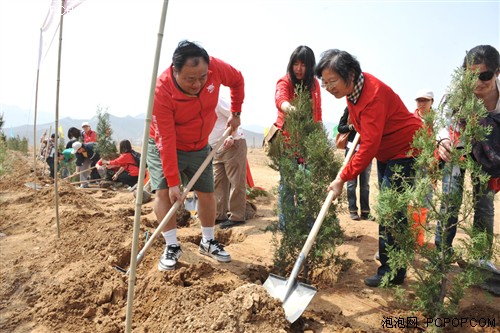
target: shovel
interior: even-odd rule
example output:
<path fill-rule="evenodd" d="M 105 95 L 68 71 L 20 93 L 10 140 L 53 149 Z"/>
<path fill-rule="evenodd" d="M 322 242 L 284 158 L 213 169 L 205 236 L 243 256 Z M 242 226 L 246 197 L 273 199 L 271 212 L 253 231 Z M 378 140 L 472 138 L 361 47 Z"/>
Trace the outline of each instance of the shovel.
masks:
<path fill-rule="evenodd" d="M 296 281 L 303 264 L 313 244 L 321 226 L 325 216 L 332 202 L 334 192 L 330 190 L 326 198 L 303 247 L 293 268 L 289 280 L 280 276 L 271 273 L 263 286 L 273 298 L 277 298 L 283 302 L 283 306 L 286 318 L 291 324 L 299 318 L 315 295 L 317 291 L 315 287 Z M 344 161 L 341 169 L 345 168 L 354 152 L 360 137 L 358 132 L 353 141 L 353 146 L 349 151 Z"/>
<path fill-rule="evenodd" d="M 156 238 L 161 232 L 170 219 L 176 212 L 179 209 L 182 202 L 181 200 L 177 200 L 172 206 L 168 212 L 154 232 L 144 246 L 138 253 L 136 261 L 136 265 L 139 265 L 143 258 L 146 252 L 151 246 Z M 182 198 L 186 198 L 192 187 L 198 179 L 207 166 L 211 162 L 217 151 L 227 137 L 231 131 L 231 127 L 228 127 L 224 133 L 215 146 L 203 162 L 192 178 L 187 185 L 182 194 Z M 123 272 L 125 271 L 122 267 L 115 267 L 118 271 Z M 126 272 L 126 274 L 129 274 L 130 268 Z"/>

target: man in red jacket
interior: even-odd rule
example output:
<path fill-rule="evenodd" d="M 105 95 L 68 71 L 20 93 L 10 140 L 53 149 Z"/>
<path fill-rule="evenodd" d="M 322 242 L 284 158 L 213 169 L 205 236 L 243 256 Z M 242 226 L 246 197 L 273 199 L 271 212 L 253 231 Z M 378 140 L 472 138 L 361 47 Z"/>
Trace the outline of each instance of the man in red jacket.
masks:
<path fill-rule="evenodd" d="M 394 175 L 393 168 L 397 166 L 401 167 L 399 174 L 410 182 L 413 168 L 413 157 L 408 157 L 415 132 L 422 126 L 421 120 L 415 117 L 407 109 L 399 97 L 392 89 L 370 74 L 361 71 L 360 64 L 349 52 L 332 49 L 324 52 L 315 70 L 318 77 L 322 79 L 324 88 L 337 98 L 346 97 L 349 116 L 355 129 L 360 135 L 362 142 L 358 151 L 342 171 L 330 185 L 327 189 L 334 191 L 334 200 L 341 194 L 344 183 L 357 177 L 371 162 L 373 158 L 377 159 L 378 180 L 381 191 L 392 186 L 398 187 L 402 180 Z M 377 274 L 364 280 L 366 285 L 376 287 L 381 284 L 383 276 L 390 272 L 386 246 L 397 246 L 391 233 L 380 223 L 379 228 L 379 249 L 381 265 L 378 269 Z M 403 268 L 397 271 L 389 282 L 393 284 L 403 284 L 407 269 Z M 398 227 L 405 228 L 408 224 L 405 212 L 397 212 Z"/>
<path fill-rule="evenodd" d="M 229 86 L 231 93 L 231 112 L 227 125 L 236 130 L 240 124 L 241 107 L 244 99 L 244 79 L 240 72 L 222 60 L 209 56 L 205 49 L 193 42 L 181 41 L 174 52 L 171 66 L 157 79 L 147 159 L 151 182 L 151 188 L 156 194 L 154 208 L 158 221 L 162 220 L 176 201 L 184 199 L 179 188 L 181 178 L 190 180 L 211 151 L 207 140 L 217 118 L 215 111 L 218 101 L 220 85 Z M 214 231 L 216 208 L 214 189 L 213 169 L 210 163 L 193 186 L 199 201 L 198 216 L 201 222 L 202 238 L 198 249 L 201 253 L 222 262 L 232 261 L 230 255 L 214 238 Z M 175 214 L 167 223 L 163 231 L 166 246 L 158 265 L 160 271 L 175 269 L 177 261 L 182 254 L 176 235 L 176 219 Z"/>

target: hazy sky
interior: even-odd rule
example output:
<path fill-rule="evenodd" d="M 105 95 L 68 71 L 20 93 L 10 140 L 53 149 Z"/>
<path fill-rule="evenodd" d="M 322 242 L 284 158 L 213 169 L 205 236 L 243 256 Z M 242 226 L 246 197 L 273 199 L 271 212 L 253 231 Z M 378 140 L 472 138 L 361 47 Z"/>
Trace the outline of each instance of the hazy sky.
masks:
<path fill-rule="evenodd" d="M 318 61 L 322 52 L 331 48 L 346 50 L 357 57 L 363 70 L 374 75 L 392 87 L 412 112 L 415 108 L 414 97 L 417 90 L 427 87 L 435 92 L 436 105 L 446 89 L 455 68 L 461 65 L 466 50 L 480 44 L 489 44 L 500 49 L 500 1 L 351 1 L 301 0 L 170 0 L 160 62 L 160 73 L 170 65 L 172 54 L 179 40 L 188 39 L 200 42 L 212 56 L 220 58 L 242 71 L 246 81 L 246 97 L 243 107 L 242 124 L 268 127 L 275 119 L 274 91 L 277 80 L 285 73 L 290 54 L 299 45 L 307 45 L 313 49 Z M 108 108 L 110 114 L 121 116 L 146 113 L 156 43 L 163 0 L 87 0 L 64 17 L 61 73 L 60 118 L 90 119 L 96 112 L 97 104 Z M 40 30 L 50 4 L 50 0 L 1 0 L 0 8 L 0 103 L 34 110 L 36 71 Z M 55 114 L 56 71 L 58 43 L 57 37 L 41 65 L 38 110 Z M 345 99 L 338 100 L 322 89 L 323 119 L 337 124 L 345 105 Z"/>

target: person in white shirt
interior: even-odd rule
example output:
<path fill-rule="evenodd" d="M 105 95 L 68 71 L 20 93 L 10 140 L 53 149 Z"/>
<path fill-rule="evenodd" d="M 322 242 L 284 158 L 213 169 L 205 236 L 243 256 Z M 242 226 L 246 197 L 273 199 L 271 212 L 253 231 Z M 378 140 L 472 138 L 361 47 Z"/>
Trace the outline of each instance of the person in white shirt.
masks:
<path fill-rule="evenodd" d="M 240 126 L 225 139 L 223 144 L 216 153 L 213 162 L 215 195 L 217 207 L 216 210 L 216 224 L 220 224 L 221 229 L 225 229 L 245 223 L 246 197 L 246 163 L 247 145 Z M 227 121 L 230 115 L 230 104 L 225 98 L 220 97 L 216 109 L 217 119 L 214 128 L 209 137 L 209 144 L 214 147 L 222 136 L 226 128 Z"/>

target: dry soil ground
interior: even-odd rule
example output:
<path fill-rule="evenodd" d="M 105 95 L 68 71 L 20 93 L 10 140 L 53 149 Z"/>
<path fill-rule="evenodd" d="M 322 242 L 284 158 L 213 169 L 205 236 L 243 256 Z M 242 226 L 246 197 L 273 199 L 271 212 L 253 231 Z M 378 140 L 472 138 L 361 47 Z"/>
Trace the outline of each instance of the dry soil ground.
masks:
<path fill-rule="evenodd" d="M 43 187 L 38 192 L 24 184 L 34 181 L 31 158 L 10 152 L 11 171 L 0 179 L 0 331 L 48 333 L 57 332 L 85 333 L 92 332 L 124 332 L 128 277 L 114 269 L 116 265 L 128 268 L 131 249 L 135 201 L 132 194 L 123 188 L 116 191 L 102 189 L 80 190 L 68 184 L 59 182 L 59 238 L 55 214 L 55 193 L 48 180 L 37 180 Z M 231 263 L 221 264 L 199 254 L 197 248 L 200 238 L 199 222 L 193 218 L 187 227 L 179 229 L 178 235 L 184 251 L 177 270 L 160 274 L 156 268 L 164 243 L 162 236 L 157 239 L 138 268 L 134 300 L 133 332 L 140 332 L 354 332 L 419 332 L 423 329 L 382 328 L 383 317 L 404 318 L 411 315 L 411 308 L 395 301 L 393 289 L 368 288 L 363 283 L 363 278 L 374 273 L 378 265 L 374 258 L 377 247 L 377 223 L 367 221 L 351 221 L 345 213 L 340 213 L 340 221 L 345 231 L 345 243 L 338 249 L 354 262 L 349 270 L 340 274 L 335 282 L 321 287 L 301 318 L 291 326 L 286 320 L 280 303 L 269 297 L 261 285 L 268 277 L 272 264 L 272 233 L 265 228 L 275 221 L 276 196 L 257 198 L 257 215 L 244 225 L 227 230 L 217 230 L 217 237 L 225 244 L 233 259 Z M 474 286 L 468 291 L 460 306 L 459 317 L 494 318 L 497 328 L 464 327 L 448 330 L 455 332 L 497 332 L 500 324 L 500 306 L 497 298 Z M 248 157 L 255 184 L 271 192 L 280 176 L 267 165 L 267 157 L 261 149 L 249 149 Z M 157 225 L 150 202 L 142 206 L 140 231 L 141 247 Z M 375 174 L 372 170 L 372 203 L 376 197 Z M 402 287 L 411 289 L 412 274 Z M 500 208 L 497 200 L 497 223 Z"/>

